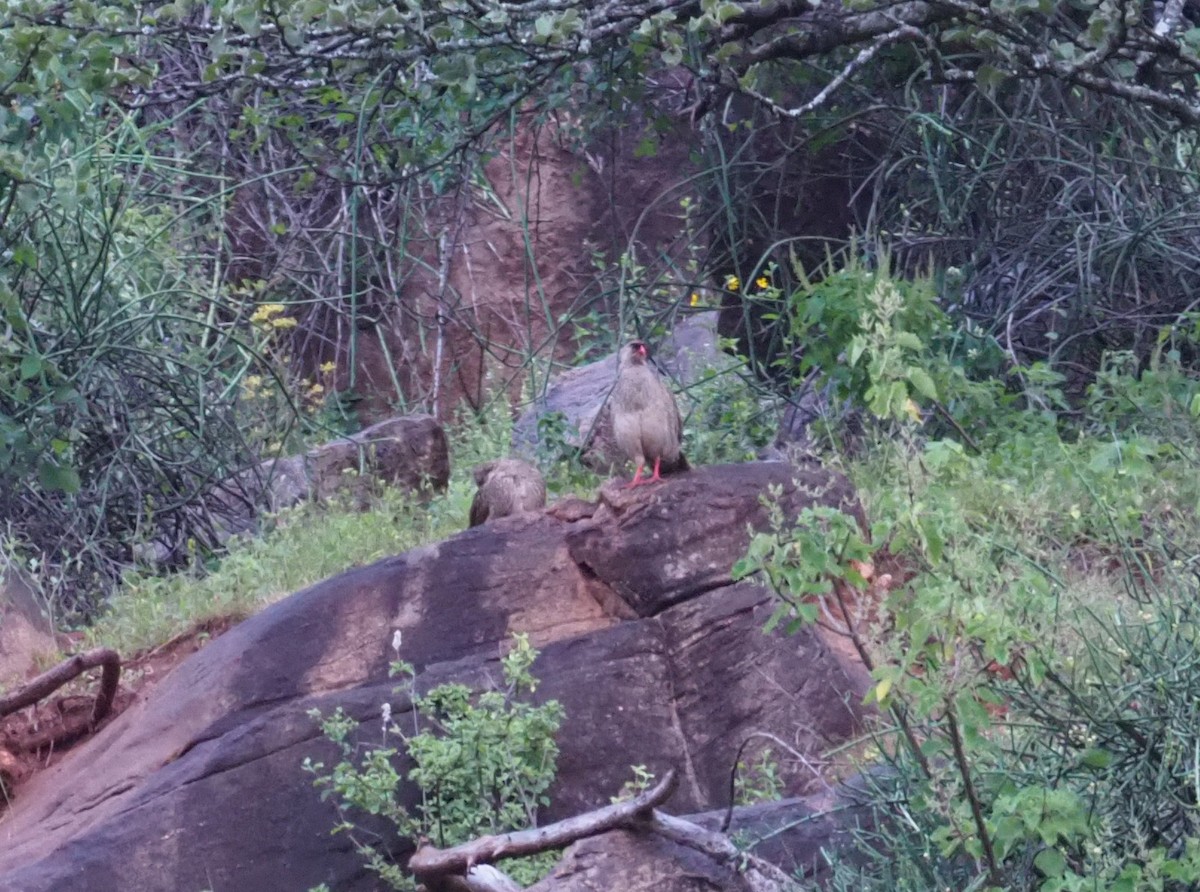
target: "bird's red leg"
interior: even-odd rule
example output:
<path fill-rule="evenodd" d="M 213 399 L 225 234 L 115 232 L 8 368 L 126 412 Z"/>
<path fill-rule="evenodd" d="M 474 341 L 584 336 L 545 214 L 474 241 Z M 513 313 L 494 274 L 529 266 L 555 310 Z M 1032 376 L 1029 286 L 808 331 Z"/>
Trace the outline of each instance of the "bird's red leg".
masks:
<path fill-rule="evenodd" d="M 631 482 L 623 488 L 632 488 L 641 484 L 641 477 L 644 466 L 643 464 L 639 464 L 636 469 L 635 476 Z"/>
<path fill-rule="evenodd" d="M 662 479 L 660 475 L 660 470 L 661 456 L 655 459 L 654 471 L 653 475 L 648 482 L 660 481 Z"/>

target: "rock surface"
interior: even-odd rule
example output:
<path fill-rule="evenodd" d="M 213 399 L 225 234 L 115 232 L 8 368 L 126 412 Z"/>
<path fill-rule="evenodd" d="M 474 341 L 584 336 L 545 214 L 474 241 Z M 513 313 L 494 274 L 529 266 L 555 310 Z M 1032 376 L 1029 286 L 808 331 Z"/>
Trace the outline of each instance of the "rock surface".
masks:
<path fill-rule="evenodd" d="M 4 555 L 0 553 L 0 690 L 19 684 L 34 667 L 38 658 L 56 653 L 58 645 L 51 622 L 39 606 L 33 589 L 15 565 L 8 564 Z"/>
<path fill-rule="evenodd" d="M 329 835 L 337 815 L 300 767 L 305 756 L 330 762 L 335 754 L 307 710 L 341 708 L 362 722 L 361 740 L 378 742 L 380 705 L 387 700 L 403 726 L 409 705 L 387 676 L 393 630 L 402 631 L 402 656 L 415 665 L 422 689 L 450 679 L 478 685 L 499 677 L 498 659 L 512 632 L 527 632 L 543 652 L 533 670 L 542 680 L 538 696 L 560 700 L 567 715 L 560 738 L 559 776 L 545 820 L 560 818 L 607 803 L 638 763 L 659 774 L 676 766 L 682 782 L 669 810 L 689 813 L 727 804 L 732 756 L 748 731 L 769 731 L 809 755 L 855 733 L 868 679 L 811 630 L 787 638 L 761 632 L 772 605 L 770 594 L 752 584 L 731 584 L 728 569 L 748 541 L 747 525 L 764 528 L 768 519 L 758 497 L 775 485 L 789 517 L 813 501 L 851 504 L 847 482 L 819 470 L 800 471 L 779 462 L 704 468 L 636 491 L 605 487 L 598 503 L 507 518 L 334 578 L 291 596 L 232 629 L 189 658 L 100 733 L 27 784 L 0 823 L 0 888 L 17 892 L 305 889 L 324 881 L 338 891 L 378 889 L 345 835 Z M 791 792 L 803 792 L 811 778 L 801 771 L 785 778 Z"/>

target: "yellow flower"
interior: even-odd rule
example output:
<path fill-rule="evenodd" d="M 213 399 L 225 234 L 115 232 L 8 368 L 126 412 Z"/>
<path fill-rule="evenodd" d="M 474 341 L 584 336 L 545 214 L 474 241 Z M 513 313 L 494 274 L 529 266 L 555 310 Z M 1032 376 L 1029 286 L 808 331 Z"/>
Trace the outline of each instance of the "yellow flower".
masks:
<path fill-rule="evenodd" d="M 294 328 L 299 324 L 294 318 L 286 317 L 279 317 L 271 320 L 270 324 L 273 328 L 278 329 Z"/>
<path fill-rule="evenodd" d="M 319 371 L 323 374 L 330 374 L 336 370 L 336 363 L 332 361 L 326 361 L 319 366 Z"/>
<path fill-rule="evenodd" d="M 766 276 L 762 276 L 756 279 L 755 283 L 759 289 L 764 290 L 768 288 L 770 284 L 769 280 Z"/>
<path fill-rule="evenodd" d="M 727 290 L 737 292 L 740 288 L 740 279 L 735 275 L 728 275 L 725 282 Z"/>
<path fill-rule="evenodd" d="M 697 307 L 700 302 L 700 295 L 696 292 L 692 292 L 690 296 L 690 307 Z"/>
<path fill-rule="evenodd" d="M 284 305 L 276 303 L 261 304 L 250 318 L 251 324 L 262 324 L 270 321 L 273 317 L 278 315 L 284 311 Z"/>

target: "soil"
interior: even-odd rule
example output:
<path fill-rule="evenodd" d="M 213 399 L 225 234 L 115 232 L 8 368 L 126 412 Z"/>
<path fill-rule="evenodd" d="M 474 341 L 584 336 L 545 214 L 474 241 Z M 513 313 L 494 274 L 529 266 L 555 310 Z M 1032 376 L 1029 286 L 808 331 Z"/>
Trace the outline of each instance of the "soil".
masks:
<path fill-rule="evenodd" d="M 18 796 L 23 784 L 37 772 L 54 764 L 73 747 L 105 727 L 140 697 L 145 695 L 178 664 L 237 623 L 241 617 L 224 616 L 208 619 L 166 642 L 123 661 L 119 688 L 111 712 L 94 726 L 90 720 L 98 677 L 81 676 L 45 700 L 0 719 L 0 812 L 6 807 L 7 801 Z M 77 643 L 79 636 L 69 636 Z"/>

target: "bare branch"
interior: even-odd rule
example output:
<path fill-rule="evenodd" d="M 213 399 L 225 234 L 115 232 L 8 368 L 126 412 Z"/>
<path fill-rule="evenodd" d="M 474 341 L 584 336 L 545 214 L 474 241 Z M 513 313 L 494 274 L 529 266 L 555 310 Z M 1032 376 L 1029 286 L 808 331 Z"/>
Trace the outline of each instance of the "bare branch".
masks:
<path fill-rule="evenodd" d="M 825 104 L 833 94 L 870 61 L 881 50 L 887 46 L 904 40 L 921 41 L 925 39 L 923 33 L 913 26 L 903 25 L 880 36 L 869 46 L 863 49 L 831 80 L 812 99 L 798 106 L 785 107 L 764 94 L 750 87 L 737 85 L 735 89 L 749 96 L 762 104 L 776 114 L 783 117 L 795 119 L 811 113 Z"/>
<path fill-rule="evenodd" d="M 754 892 L 784 892 L 801 888 L 784 871 L 761 858 L 740 849 L 722 834 L 707 830 L 689 821 L 654 810 L 642 826 L 647 830 L 658 834 L 680 845 L 702 852 L 718 862 L 738 869 L 737 865 L 745 864 L 744 868 L 738 870 Z"/>
<path fill-rule="evenodd" d="M 656 786 L 632 799 L 546 826 L 494 836 L 486 836 L 446 850 L 423 845 L 414 853 L 408 864 L 408 870 L 420 879 L 451 874 L 464 874 L 471 865 L 493 862 L 508 857 L 530 855 L 563 847 L 579 840 L 621 827 L 627 827 L 637 817 L 667 800 L 677 787 L 678 779 L 675 770 L 670 770 Z"/>

